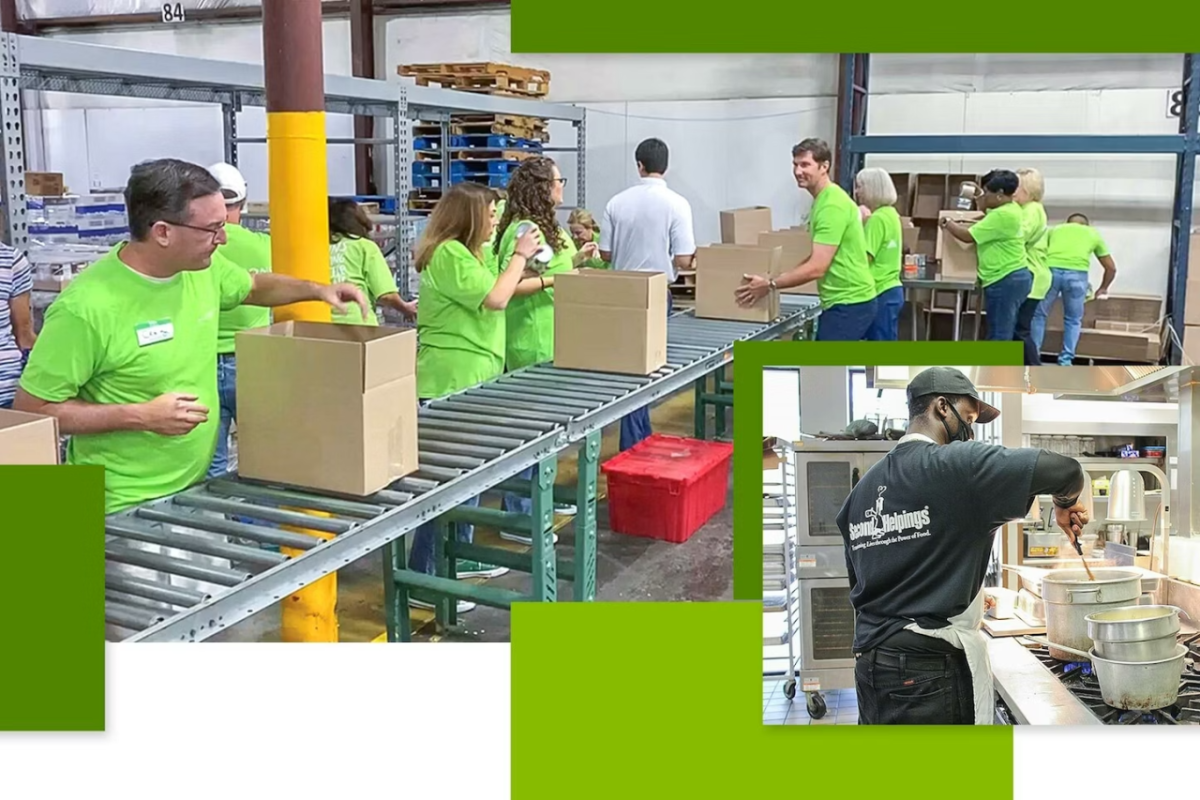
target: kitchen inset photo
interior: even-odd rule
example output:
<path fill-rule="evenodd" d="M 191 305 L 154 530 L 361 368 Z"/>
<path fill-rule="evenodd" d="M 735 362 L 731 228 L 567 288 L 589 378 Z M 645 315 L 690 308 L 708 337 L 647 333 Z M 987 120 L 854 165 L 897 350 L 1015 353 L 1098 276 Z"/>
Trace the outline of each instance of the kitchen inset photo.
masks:
<path fill-rule="evenodd" d="M 763 722 L 794 725 L 1195 725 L 1200 723 L 1200 541 L 1193 455 L 1200 447 L 1200 392 L 1193 367 L 847 367 L 769 367 L 763 370 Z"/>

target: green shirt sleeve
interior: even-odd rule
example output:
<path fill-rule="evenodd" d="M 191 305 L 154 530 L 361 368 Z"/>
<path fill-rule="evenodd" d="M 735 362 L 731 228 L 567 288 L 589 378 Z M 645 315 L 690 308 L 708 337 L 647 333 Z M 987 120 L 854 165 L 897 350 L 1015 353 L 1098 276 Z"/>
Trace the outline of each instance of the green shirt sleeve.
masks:
<path fill-rule="evenodd" d="M 880 251 L 886 241 L 886 233 L 884 221 L 877 214 L 872 214 L 867 220 L 864 226 L 864 239 L 866 251 L 869 258 L 874 259 Z"/>
<path fill-rule="evenodd" d="M 395 278 L 388 266 L 385 258 L 381 250 L 375 242 L 367 239 L 360 239 L 358 247 L 364 259 L 363 270 L 367 285 L 369 298 L 372 302 L 385 295 L 399 292 Z"/>
<path fill-rule="evenodd" d="M 440 247 L 437 254 L 436 279 L 439 288 L 450 301 L 476 312 L 482 308 L 484 300 L 494 287 L 496 279 L 481 262 L 462 246 L 454 248 L 447 243 Z"/>
<path fill-rule="evenodd" d="M 33 396 L 47 402 L 58 403 L 77 398 L 83 386 L 89 382 L 97 370 L 100 357 L 105 351 L 105 345 L 95 328 L 60 301 L 48 307 L 43 326 L 19 383 L 20 387 Z"/>
<path fill-rule="evenodd" d="M 967 229 L 976 244 L 986 244 L 1008 238 L 1011 234 L 1003 228 L 1001 216 L 995 210 L 986 214 L 983 219 L 976 222 Z"/>
<path fill-rule="evenodd" d="M 1109 257 L 1110 253 L 1102 237 L 1099 232 L 1093 229 L 1094 241 L 1092 252 L 1098 258 Z"/>
<path fill-rule="evenodd" d="M 246 300 L 253 288 L 253 279 L 251 273 L 237 266 L 227 259 L 214 255 L 210 267 L 218 288 L 222 311 L 228 311 L 238 307 Z"/>
<path fill-rule="evenodd" d="M 837 204 L 825 204 L 810 220 L 810 227 L 813 243 L 822 245 L 835 246 L 840 245 L 847 228 L 854 220 L 858 212 L 857 206 Z M 852 208 L 853 214 L 849 213 Z"/>

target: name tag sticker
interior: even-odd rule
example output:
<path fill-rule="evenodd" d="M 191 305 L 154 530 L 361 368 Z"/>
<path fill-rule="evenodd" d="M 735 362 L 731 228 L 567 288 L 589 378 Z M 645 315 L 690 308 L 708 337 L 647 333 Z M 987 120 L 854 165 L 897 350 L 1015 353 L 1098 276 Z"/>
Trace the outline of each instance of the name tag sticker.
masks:
<path fill-rule="evenodd" d="M 139 324 L 134 327 L 139 347 L 143 347 L 172 340 L 174 336 L 174 329 L 171 320 L 159 320 Z"/>

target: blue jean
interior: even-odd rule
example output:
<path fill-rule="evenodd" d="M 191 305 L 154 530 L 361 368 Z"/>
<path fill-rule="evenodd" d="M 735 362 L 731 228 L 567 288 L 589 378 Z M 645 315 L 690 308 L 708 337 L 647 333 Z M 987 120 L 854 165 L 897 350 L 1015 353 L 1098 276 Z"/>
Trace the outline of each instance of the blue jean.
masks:
<path fill-rule="evenodd" d="M 513 492 L 505 492 L 502 503 L 504 511 L 510 513 L 517 513 L 528 516 L 532 515 L 532 498 L 526 495 L 520 495 Z M 530 467 L 518 474 L 518 478 L 529 481 L 533 480 L 535 469 L 534 467 Z"/>
<path fill-rule="evenodd" d="M 1051 268 L 1052 282 L 1049 291 L 1036 310 L 1032 324 L 1032 335 L 1039 352 L 1044 339 L 1046 320 L 1054 302 L 1062 295 L 1064 326 L 1062 350 L 1059 354 L 1057 363 L 1062 366 L 1072 365 L 1080 335 L 1088 286 L 1088 271 L 1081 270 Z"/>
<path fill-rule="evenodd" d="M 864 303 L 835 305 L 823 310 L 817 320 L 816 341 L 863 341 L 877 318 L 878 301 L 873 299 Z"/>
<path fill-rule="evenodd" d="M 1014 340 L 1020 308 L 1032 290 L 1033 273 L 1026 268 L 1022 268 L 989 285 L 983 289 L 988 325 L 988 340 L 1009 342 Z"/>
<path fill-rule="evenodd" d="M 438 520 L 435 518 L 417 527 L 408 561 L 409 569 L 431 575 L 436 574 L 435 545 Z M 453 523 L 456 541 L 469 543 L 473 541 L 474 526 L 466 523 Z M 481 498 L 477 496 L 460 505 L 478 507 Z"/>
<path fill-rule="evenodd" d="M 218 358 L 217 372 L 219 404 L 220 402 L 218 436 L 216 448 L 213 459 L 207 474 L 209 478 L 218 477 L 228 472 L 228 449 L 230 428 L 237 415 L 236 392 L 236 359 L 234 354 L 220 354 Z"/>
<path fill-rule="evenodd" d="M 904 289 L 901 285 L 879 294 L 876 299 L 877 306 L 875 318 L 867 332 L 866 337 L 867 341 L 898 341 L 898 330 L 900 317 L 904 304 Z"/>
<path fill-rule="evenodd" d="M 649 406 L 645 406 L 630 413 L 622 418 L 620 425 L 620 442 L 619 446 L 621 451 L 627 450 L 650 436 L 652 432 Z M 668 291 L 667 298 L 667 315 L 669 319 L 673 309 L 672 297 Z"/>

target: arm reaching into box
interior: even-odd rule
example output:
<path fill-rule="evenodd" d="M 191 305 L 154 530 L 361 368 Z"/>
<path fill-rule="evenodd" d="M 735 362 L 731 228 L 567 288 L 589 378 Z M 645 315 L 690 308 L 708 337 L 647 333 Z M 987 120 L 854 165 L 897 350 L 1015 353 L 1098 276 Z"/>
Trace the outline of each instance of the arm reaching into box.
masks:
<path fill-rule="evenodd" d="M 750 306 L 768 295 L 770 291 L 797 287 L 821 278 L 828 272 L 839 246 L 813 243 L 811 256 L 800 265 L 772 280 L 760 275 L 748 275 L 744 277 L 745 283 L 735 291 L 739 305 Z"/>
<path fill-rule="evenodd" d="M 366 298 L 358 288 L 348 284 L 324 285 L 302 280 L 279 274 L 262 272 L 252 274 L 252 289 L 242 304 L 270 307 L 286 306 L 295 303 L 318 301 L 327 303 L 340 313 L 346 310 L 346 303 L 353 302 L 358 304 L 364 317 L 370 316 Z"/>
<path fill-rule="evenodd" d="M 962 224 L 949 218 L 942 218 L 941 223 L 942 227 L 954 238 L 959 241 L 966 244 L 974 244 L 975 240 L 970 232 L 970 227 Z"/>

